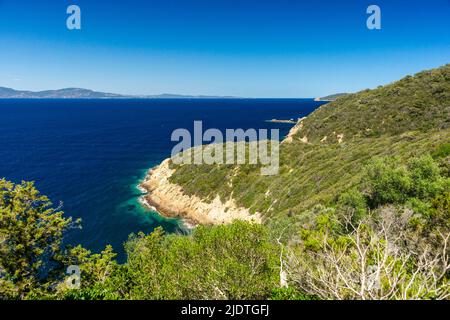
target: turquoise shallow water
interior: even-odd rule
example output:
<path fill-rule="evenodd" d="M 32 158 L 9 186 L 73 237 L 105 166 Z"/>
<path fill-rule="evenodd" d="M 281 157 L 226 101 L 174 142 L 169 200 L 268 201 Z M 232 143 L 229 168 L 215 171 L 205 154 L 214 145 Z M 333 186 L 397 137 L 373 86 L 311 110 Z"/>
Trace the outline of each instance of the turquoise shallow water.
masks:
<path fill-rule="evenodd" d="M 148 233 L 158 226 L 162 226 L 167 232 L 183 232 L 177 219 L 166 219 L 142 207 L 138 201 L 140 192 L 136 187 L 147 171 L 169 156 L 174 143 L 170 141 L 171 132 L 177 128 L 193 129 L 193 120 L 202 120 L 204 129 L 249 128 L 280 128 L 280 135 L 285 135 L 292 125 L 280 123 L 268 123 L 263 120 L 275 118 L 285 119 L 305 116 L 323 103 L 307 99 L 262 99 L 188 100 L 0 100 L 0 176 L 12 181 L 33 180 L 41 192 L 49 196 L 54 203 L 63 202 L 65 214 L 83 220 L 83 229 L 70 231 L 65 241 L 74 244 L 80 243 L 93 251 L 98 251 L 110 243 L 123 259 L 123 245 L 130 233 L 142 231 Z"/>

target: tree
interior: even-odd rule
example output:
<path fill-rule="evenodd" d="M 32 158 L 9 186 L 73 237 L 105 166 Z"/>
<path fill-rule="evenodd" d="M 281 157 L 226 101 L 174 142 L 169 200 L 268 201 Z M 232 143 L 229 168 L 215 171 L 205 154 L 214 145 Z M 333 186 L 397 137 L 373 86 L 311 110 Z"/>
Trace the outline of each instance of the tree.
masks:
<path fill-rule="evenodd" d="M 429 155 L 410 159 L 405 166 L 400 159 L 393 157 L 375 158 L 366 166 L 364 178 L 361 183 L 368 198 L 369 205 L 373 208 L 390 203 L 403 204 L 412 199 L 429 200 L 441 193 L 450 186 L 450 179 L 441 174 L 442 170 L 437 162 Z"/>
<path fill-rule="evenodd" d="M 49 266 L 55 256 L 59 251 L 64 232 L 74 225 L 71 218 L 65 218 L 59 207 L 54 207 L 47 197 L 40 194 L 32 182 L 23 182 L 19 184 L 14 184 L 0 178 L 0 298 L 25 298 L 30 291 L 45 290 L 47 286 Z"/>
<path fill-rule="evenodd" d="M 119 274 L 124 281 L 113 281 L 115 287 L 122 291 L 128 291 L 125 297 L 131 299 L 261 299 L 269 297 L 273 289 L 278 285 L 279 279 L 278 275 L 277 246 L 270 241 L 268 232 L 264 226 L 242 222 L 236 222 L 225 226 L 199 226 L 189 236 L 171 235 L 164 235 L 162 230 L 158 229 L 149 235 L 140 234 L 136 236 L 132 236 L 126 245 L 128 260 L 126 266 L 126 271 Z"/>
<path fill-rule="evenodd" d="M 61 299 L 73 299 L 92 300 L 117 299 L 121 296 L 115 285 L 110 283 L 113 274 L 117 274 L 120 270 L 118 264 L 114 259 L 116 255 L 109 244 L 101 253 L 93 253 L 79 245 L 72 248 L 67 248 L 59 258 L 62 264 L 66 266 L 78 266 L 80 273 L 80 288 L 75 289 L 68 287 L 65 281 L 59 283 L 56 292 L 56 298 Z"/>

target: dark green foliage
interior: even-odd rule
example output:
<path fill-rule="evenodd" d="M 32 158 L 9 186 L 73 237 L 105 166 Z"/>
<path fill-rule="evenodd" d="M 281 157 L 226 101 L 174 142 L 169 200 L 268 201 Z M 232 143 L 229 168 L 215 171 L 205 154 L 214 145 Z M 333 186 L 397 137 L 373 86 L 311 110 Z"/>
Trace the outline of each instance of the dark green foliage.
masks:
<path fill-rule="evenodd" d="M 41 195 L 35 188 L 33 183 L 25 182 L 14 184 L 1 178 L 0 183 L 0 298 L 25 298 L 31 291 L 45 291 L 50 284 L 46 276 L 49 266 L 53 261 L 54 256 L 59 252 L 63 234 L 72 224 L 72 219 L 63 217 L 63 212 L 58 208 L 54 208 L 46 196 Z"/>
<path fill-rule="evenodd" d="M 115 289 L 111 291 L 111 275 L 120 271 L 119 267 L 115 261 L 116 256 L 111 246 L 107 246 L 100 254 L 94 254 L 79 245 L 76 247 L 66 249 L 60 258 L 61 262 L 64 266 L 77 265 L 80 269 L 80 290 L 67 288 L 64 282 L 60 283 L 57 292 L 57 298 L 75 300 L 73 299 L 90 300 L 115 299 L 120 296 Z"/>
<path fill-rule="evenodd" d="M 436 158 L 444 158 L 450 156 L 450 143 L 445 143 L 436 148 L 436 149 L 432 154 L 433 157 Z"/>
<path fill-rule="evenodd" d="M 429 156 L 424 156 L 419 158 L 413 158 L 404 165 L 396 158 L 382 158 L 374 159 L 367 167 L 363 182 L 371 207 L 377 207 L 389 203 L 404 204 L 411 199 L 429 200 L 450 186 L 450 180 L 441 176 L 439 165 Z"/>
<path fill-rule="evenodd" d="M 285 287 L 283 288 L 277 288 L 273 291 L 271 296 L 270 299 L 273 300 L 318 300 L 318 298 L 314 296 L 308 295 L 305 294 L 298 291 L 293 287 Z"/>
<path fill-rule="evenodd" d="M 348 213 L 351 217 L 350 222 L 355 225 L 362 219 L 367 215 L 368 211 L 367 199 L 362 193 L 355 189 L 351 189 L 348 191 L 343 193 L 339 198 L 337 205 L 338 210 L 344 212 Z"/>
<path fill-rule="evenodd" d="M 379 205 L 387 203 L 405 203 L 408 197 L 407 196 L 409 191 L 412 187 L 412 181 L 408 171 L 404 166 L 397 167 L 398 162 L 393 158 L 388 158 L 384 159 L 380 158 L 373 161 L 367 168 L 366 184 L 368 189 L 366 192 L 370 194 L 371 202 L 371 207 L 377 207 Z"/>
<path fill-rule="evenodd" d="M 124 298 L 133 299 L 261 299 L 268 298 L 279 281 L 277 267 L 277 247 L 270 241 L 267 230 L 263 226 L 239 222 L 227 226 L 205 227 L 199 227 L 189 236 L 170 235 L 164 236 L 162 230 L 158 229 L 150 235 L 141 234 L 131 237 L 126 246 L 128 260 L 125 267 L 127 276 L 121 283 L 116 284 L 120 288 L 125 288 Z"/>
<path fill-rule="evenodd" d="M 446 173 L 432 157 L 427 155 L 420 157 L 412 158 L 404 164 L 397 158 L 382 158 L 374 159 L 366 168 L 366 174 L 363 179 L 361 185 L 363 192 L 353 191 L 349 194 L 345 192 L 338 203 L 338 209 L 346 208 L 347 213 L 354 209 L 351 213 L 354 217 L 363 217 L 367 215 L 368 210 L 374 210 L 385 205 L 403 206 L 413 211 L 414 215 L 410 222 L 417 230 L 421 229 L 423 234 L 429 234 L 440 228 L 450 229 L 450 178 Z"/>
<path fill-rule="evenodd" d="M 70 228 L 79 226 L 79 220 L 74 224 L 70 218 L 64 218 L 63 213 L 59 208 L 55 208 L 46 196 L 40 194 L 33 184 L 27 181 L 16 185 L 1 178 L 0 183 L 0 299 L 50 299 L 68 297 L 82 297 L 81 292 L 73 293 L 65 287 L 66 268 L 70 265 L 76 265 L 80 267 L 83 286 L 90 288 L 88 298 L 102 298 L 106 295 L 100 291 L 94 295 L 94 289 L 100 286 L 108 277 L 115 265 L 112 259 L 116 256 L 108 246 L 101 254 L 93 254 L 80 246 L 65 249 L 60 246 L 64 235 Z"/>
<path fill-rule="evenodd" d="M 115 254 L 109 245 L 101 253 L 95 254 L 80 246 L 61 248 L 62 236 L 72 224 L 70 219 L 63 218 L 63 212 L 52 207 L 50 202 L 35 189 L 32 183 L 15 184 L 0 179 L 0 299 L 186 299 L 268 299 L 279 282 L 278 266 L 279 246 L 273 243 L 267 227 L 237 221 L 229 226 L 197 227 L 190 236 L 164 234 L 161 228 L 149 235 L 132 235 L 126 245 L 128 257 L 126 264 L 120 265 L 115 262 Z M 76 289 L 67 286 L 65 270 L 70 265 L 78 266 L 80 271 L 80 288 Z"/>
<path fill-rule="evenodd" d="M 429 218 L 429 224 L 433 226 L 440 226 L 450 228 L 450 192 L 448 189 L 446 192 L 438 196 L 432 200 L 431 204 L 432 209 L 434 210 L 432 214 Z"/>

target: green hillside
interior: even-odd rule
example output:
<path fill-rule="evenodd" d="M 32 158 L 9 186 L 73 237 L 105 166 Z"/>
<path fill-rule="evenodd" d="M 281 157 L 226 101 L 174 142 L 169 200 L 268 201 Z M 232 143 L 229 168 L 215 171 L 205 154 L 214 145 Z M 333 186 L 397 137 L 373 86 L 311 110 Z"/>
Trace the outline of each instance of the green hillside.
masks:
<path fill-rule="evenodd" d="M 189 194 L 196 194 L 208 202 L 219 194 L 222 199 L 234 198 L 239 205 L 261 213 L 265 223 L 260 224 L 238 221 L 225 225 L 199 226 L 186 235 L 165 233 L 160 227 L 150 234 L 132 234 L 125 244 L 126 262 L 118 263 L 112 246 L 106 246 L 101 253 L 93 253 L 81 246 L 64 245 L 65 234 L 82 223 L 68 218 L 29 182 L 18 184 L 0 178 L 0 299 L 78 299 L 82 300 L 119 299 L 347 299 L 424 299 L 437 300 L 450 298 L 450 176 L 449 65 L 409 77 L 387 86 L 350 95 L 323 106 L 308 117 L 292 141 L 283 143 L 280 148 L 280 171 L 278 175 L 262 176 L 258 167 L 250 165 L 171 165 L 176 169 L 171 179 Z M 75 278 L 67 275 L 67 266 L 78 266 L 79 287 Z"/>
<path fill-rule="evenodd" d="M 426 132 L 432 130 L 442 130 L 450 128 L 450 63 L 440 68 L 421 72 L 413 76 L 408 76 L 394 83 L 371 90 L 367 90 L 341 97 L 338 101 L 331 102 L 322 106 L 305 119 L 303 129 L 299 135 L 308 137 L 309 142 L 318 142 L 326 136 L 328 141 L 336 141 L 336 134 L 344 134 L 344 140 L 360 137 L 379 137 L 383 135 L 394 135 L 409 131 L 419 131 Z"/>
<path fill-rule="evenodd" d="M 370 159 L 376 156 L 396 156 L 405 161 L 409 158 L 442 149 L 450 139 L 450 64 L 440 68 L 422 72 L 385 86 L 348 95 L 321 107 L 306 118 L 303 123 L 303 127 L 294 137 L 293 142 L 282 144 L 280 150 L 280 174 L 272 176 L 261 176 L 259 169 L 254 166 L 208 165 L 184 165 L 174 166 L 176 170 L 171 181 L 182 186 L 187 194 L 199 196 L 207 201 L 214 199 L 218 193 L 222 199 L 234 198 L 238 204 L 251 209 L 252 212 L 260 212 L 266 217 L 292 215 L 300 212 L 318 203 L 327 204 L 335 199 L 341 193 L 358 183 L 363 173 L 362 169 Z M 308 144 L 299 140 L 306 136 Z M 343 134 L 341 144 L 338 136 Z"/>

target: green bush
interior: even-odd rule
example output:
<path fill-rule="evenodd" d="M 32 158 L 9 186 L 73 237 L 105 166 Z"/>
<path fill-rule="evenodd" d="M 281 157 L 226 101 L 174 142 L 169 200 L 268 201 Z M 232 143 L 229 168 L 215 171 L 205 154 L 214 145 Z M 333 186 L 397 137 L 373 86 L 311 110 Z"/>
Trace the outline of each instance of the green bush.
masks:
<path fill-rule="evenodd" d="M 441 175 L 441 170 L 438 164 L 430 155 L 410 159 L 405 166 L 398 158 L 377 158 L 371 161 L 366 168 L 366 172 L 362 183 L 370 205 L 373 208 L 386 204 L 404 204 L 411 199 L 416 198 L 420 200 L 428 200 L 433 198 L 444 191 L 449 185 L 449 179 Z"/>
<path fill-rule="evenodd" d="M 404 203 L 408 200 L 408 195 L 412 186 L 413 182 L 406 167 L 400 164 L 397 158 L 375 158 L 366 168 L 366 174 L 363 179 L 364 192 L 368 195 L 370 207 L 374 208 L 387 203 Z"/>
<path fill-rule="evenodd" d="M 164 235 L 161 229 L 157 229 L 150 235 L 139 234 L 131 237 L 126 246 L 128 257 L 126 268 L 127 277 L 114 285 L 120 288 L 125 288 L 124 298 L 131 299 L 261 299 L 268 298 L 279 281 L 277 266 L 278 247 L 273 244 L 270 240 L 268 232 L 263 226 L 241 222 L 236 222 L 227 226 L 197 227 L 190 236 L 172 235 Z"/>
<path fill-rule="evenodd" d="M 441 175 L 441 171 L 437 162 L 430 156 L 423 156 L 418 158 L 414 158 L 409 161 L 407 165 L 411 177 L 412 183 L 410 193 L 410 197 L 415 197 L 421 199 L 430 199 L 441 193 L 444 189 L 447 182 Z"/>
<path fill-rule="evenodd" d="M 318 298 L 314 296 L 305 294 L 302 293 L 297 291 L 294 287 L 284 287 L 282 288 L 277 288 L 272 291 L 272 294 L 270 298 L 272 300 L 318 300 Z"/>
<path fill-rule="evenodd" d="M 441 144 L 432 154 L 433 158 L 444 158 L 450 155 L 450 143 L 443 143 L 445 144 Z"/>
<path fill-rule="evenodd" d="M 345 214 L 351 214 L 351 223 L 354 224 L 358 223 L 361 219 L 367 215 L 368 206 L 367 205 L 367 201 L 364 195 L 356 189 L 353 188 L 348 191 L 343 193 L 339 198 L 337 204 L 338 210 Z"/>
<path fill-rule="evenodd" d="M 23 182 L 18 185 L 0 178 L 0 299 L 13 299 L 17 298 L 24 299 L 29 295 L 42 293 L 55 283 L 51 278 L 42 276 L 55 269 L 55 257 L 60 253 L 60 247 L 64 234 L 73 224 L 71 218 L 63 218 L 63 213 L 58 207 L 54 207 L 47 197 L 39 193 L 32 182 Z"/>

